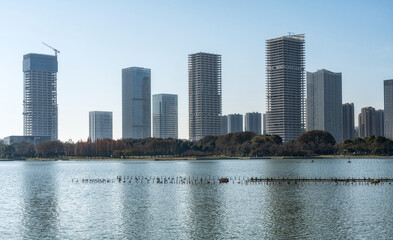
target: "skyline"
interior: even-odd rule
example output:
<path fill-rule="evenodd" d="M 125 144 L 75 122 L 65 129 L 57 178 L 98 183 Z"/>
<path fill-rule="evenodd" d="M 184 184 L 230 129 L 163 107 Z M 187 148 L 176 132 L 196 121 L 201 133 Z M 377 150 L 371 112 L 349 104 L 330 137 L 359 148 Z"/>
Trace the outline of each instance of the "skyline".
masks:
<path fill-rule="evenodd" d="M 265 40 L 286 35 L 288 31 L 306 34 L 306 71 L 314 72 L 323 68 L 343 73 L 343 103 L 354 102 L 356 117 L 362 107 L 372 106 L 376 109 L 383 109 L 383 81 L 393 77 L 393 30 L 390 25 L 393 20 L 393 3 L 386 1 L 375 2 L 369 1 L 332 1 L 327 5 L 320 2 L 292 1 L 268 2 L 247 1 L 250 4 L 223 1 L 190 3 L 158 1 L 146 3 L 133 2 L 99 3 L 88 1 L 81 3 L 74 1 L 63 3 L 14 1 L 0 3 L 1 42 L 0 71 L 1 90 L 0 94 L 1 108 L 6 113 L 1 120 L 0 138 L 12 135 L 23 135 L 23 83 L 22 62 L 23 55 L 30 53 L 53 54 L 52 50 L 43 45 L 42 41 L 60 50 L 58 80 L 59 140 L 86 140 L 88 136 L 88 111 L 113 111 L 113 133 L 115 139 L 121 138 L 121 69 L 134 66 L 151 68 L 152 94 L 167 93 L 179 95 L 179 138 L 188 139 L 187 55 L 197 52 L 209 52 L 222 55 L 223 114 L 255 112 L 266 113 Z"/>

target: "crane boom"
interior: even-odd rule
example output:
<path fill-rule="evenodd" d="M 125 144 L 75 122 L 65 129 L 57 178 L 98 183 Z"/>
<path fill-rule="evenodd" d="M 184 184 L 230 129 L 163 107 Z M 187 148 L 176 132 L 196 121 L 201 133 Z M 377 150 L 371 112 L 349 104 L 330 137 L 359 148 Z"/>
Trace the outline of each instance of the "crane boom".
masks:
<path fill-rule="evenodd" d="M 42 42 L 42 43 L 53 50 L 54 50 L 55 54 L 55 56 L 59 55 L 57 54 L 60 53 L 60 51 L 52 47 L 44 42 Z"/>

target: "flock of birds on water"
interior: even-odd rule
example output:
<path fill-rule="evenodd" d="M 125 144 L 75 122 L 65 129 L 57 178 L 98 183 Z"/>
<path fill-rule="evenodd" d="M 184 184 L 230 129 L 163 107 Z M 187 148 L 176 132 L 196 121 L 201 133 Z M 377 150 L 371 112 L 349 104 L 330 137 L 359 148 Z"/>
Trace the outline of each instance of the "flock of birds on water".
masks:
<path fill-rule="evenodd" d="M 385 183 L 391 185 L 393 182 L 393 178 L 320 178 L 273 178 L 236 176 L 232 177 L 203 176 L 199 177 L 193 176 L 179 176 L 175 177 L 157 176 L 152 176 L 148 177 L 144 176 L 116 176 L 116 178 L 72 178 L 73 183 L 102 183 L 109 184 L 107 183 L 148 184 L 186 184 L 191 185 L 226 184 L 230 184 L 228 183 L 246 185 L 269 184 L 288 184 L 321 183 L 330 183 L 350 185 L 356 184 L 373 185 L 382 185 Z M 346 163 L 352 163 L 349 158 Z M 311 164 L 316 161 L 311 160 Z"/>

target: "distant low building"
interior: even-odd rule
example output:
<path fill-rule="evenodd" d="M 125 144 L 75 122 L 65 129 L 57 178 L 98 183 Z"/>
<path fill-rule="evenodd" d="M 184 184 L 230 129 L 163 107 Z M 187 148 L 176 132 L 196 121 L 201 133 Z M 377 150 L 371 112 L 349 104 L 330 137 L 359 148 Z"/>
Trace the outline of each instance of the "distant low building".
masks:
<path fill-rule="evenodd" d="M 349 139 L 351 140 L 358 136 L 355 134 L 354 117 L 354 104 L 352 103 L 346 103 L 342 105 L 343 125 L 343 139 Z"/>
<path fill-rule="evenodd" d="M 258 135 L 261 135 L 262 132 L 261 131 L 262 124 L 261 123 L 261 113 L 255 112 L 251 113 L 246 113 L 245 118 L 245 131 L 248 131 L 253 132 Z"/>
<path fill-rule="evenodd" d="M 232 133 L 241 132 L 243 131 L 243 115 L 239 114 L 228 114 L 228 133 Z"/>
<path fill-rule="evenodd" d="M 26 142 L 31 143 L 35 145 L 42 142 L 46 142 L 51 141 L 51 136 L 9 136 L 4 138 L 4 144 L 9 145 L 14 144 L 12 143 Z"/>
<path fill-rule="evenodd" d="M 90 138 L 92 142 L 94 142 L 98 139 L 112 139 L 113 137 L 113 114 L 112 112 L 104 111 L 93 111 L 89 112 L 89 138 Z"/>
<path fill-rule="evenodd" d="M 223 115 L 222 117 L 221 115 L 221 135 L 225 135 L 228 134 L 228 117 L 227 115 Z"/>
<path fill-rule="evenodd" d="M 154 94 L 153 97 L 153 137 L 166 139 L 167 138 L 173 138 L 178 139 L 178 96 L 174 94 Z"/>
<path fill-rule="evenodd" d="M 368 137 L 373 135 L 376 136 L 384 136 L 384 111 L 382 110 L 376 110 L 372 107 L 366 107 L 361 109 L 361 112 L 358 117 L 359 125 L 359 137 Z"/>

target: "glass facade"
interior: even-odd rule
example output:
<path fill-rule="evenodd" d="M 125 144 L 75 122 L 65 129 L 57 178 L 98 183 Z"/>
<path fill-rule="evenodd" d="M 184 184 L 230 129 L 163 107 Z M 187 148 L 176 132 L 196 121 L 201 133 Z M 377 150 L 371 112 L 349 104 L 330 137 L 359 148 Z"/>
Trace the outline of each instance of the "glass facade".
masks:
<path fill-rule="evenodd" d="M 173 94 L 157 94 L 153 96 L 153 137 L 160 138 L 173 138 L 178 139 L 178 96 Z"/>
<path fill-rule="evenodd" d="M 343 141 L 343 128 L 342 105 L 342 73 L 336 73 L 323 69 L 313 73 L 307 71 L 307 126 L 307 131 L 316 130 L 321 130 L 329 132 L 335 139 L 339 143 Z"/>
<path fill-rule="evenodd" d="M 92 142 L 94 142 L 98 139 L 112 139 L 113 137 L 113 131 L 112 133 L 113 125 L 113 116 L 112 112 L 98 111 L 91 111 L 93 112 L 89 112 L 89 138 L 90 138 Z"/>
<path fill-rule="evenodd" d="M 385 137 L 392 139 L 393 139 L 393 79 L 389 79 L 384 81 L 384 133 Z"/>
<path fill-rule="evenodd" d="M 138 139 L 151 137 L 151 70 L 146 68 L 132 67 L 128 68 L 122 69 L 122 138 L 131 138 Z"/>

